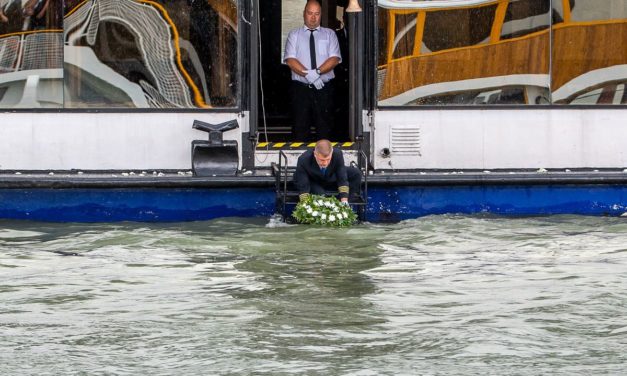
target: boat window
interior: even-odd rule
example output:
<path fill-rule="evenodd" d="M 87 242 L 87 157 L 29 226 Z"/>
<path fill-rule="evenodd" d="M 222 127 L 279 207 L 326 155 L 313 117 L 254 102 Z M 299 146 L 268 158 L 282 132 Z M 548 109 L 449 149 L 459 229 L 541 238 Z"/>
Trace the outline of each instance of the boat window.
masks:
<path fill-rule="evenodd" d="M 447 105 L 489 105 L 544 104 L 549 103 L 549 40 L 551 20 L 550 3 L 544 0 L 500 0 L 424 1 L 380 0 L 378 9 L 379 57 L 378 75 L 378 104 L 382 106 Z M 409 33 L 407 25 L 413 27 Z"/>
<path fill-rule="evenodd" d="M 212 108 L 235 107 L 237 103 L 237 27 L 238 29 L 236 0 L 213 0 L 192 2 L 184 0 L 167 1 L 163 0 L 101 0 L 81 2 L 73 7 L 65 7 L 65 107 L 112 108 L 120 107 L 135 108 Z"/>
<path fill-rule="evenodd" d="M 493 24 L 497 7 L 495 4 L 485 6 L 456 9 L 445 11 L 433 11 L 425 12 L 426 16 L 423 33 L 423 51 L 428 52 L 434 52 L 459 48 L 465 48 L 478 45 L 484 45 L 490 42 L 491 29 Z"/>
<path fill-rule="evenodd" d="M 34 108 L 45 107 L 68 108 L 170 108 L 192 109 L 230 108 L 238 106 L 237 35 L 238 24 L 236 0 L 207 0 L 203 1 L 171 0 L 0 0 L 0 88 L 7 89 L 0 103 L 1 108 Z"/>
<path fill-rule="evenodd" d="M 62 64 L 63 57 L 62 2 L 50 0 L 0 0 L 0 90 L 3 94 L 0 99 L 0 108 L 58 108 L 63 106 Z"/>
<path fill-rule="evenodd" d="M 594 0 L 561 1 L 555 13 L 560 17 L 554 17 L 553 30 L 552 69 L 551 82 L 553 104 L 590 105 L 622 105 L 627 104 L 625 93 L 625 82 L 627 82 L 627 51 L 624 47 L 627 43 L 627 0 L 608 0 L 601 2 Z"/>
<path fill-rule="evenodd" d="M 417 14 L 395 14 L 395 37 L 393 41 L 392 54 L 392 59 L 396 59 L 412 55 L 416 43 L 415 32 L 417 20 Z"/>
<path fill-rule="evenodd" d="M 501 40 L 523 37 L 527 35 L 549 29 L 551 24 L 551 5 L 550 1 L 542 0 L 521 0 L 517 1 L 509 2 L 503 23 L 501 29 Z"/>
<path fill-rule="evenodd" d="M 621 47 L 627 44 L 627 1 L 622 0 L 479 0 L 378 0 L 378 38 L 377 97 L 379 106 L 453 105 L 546 104 L 624 105 L 627 76 L 627 49 Z"/>
<path fill-rule="evenodd" d="M 598 21 L 621 20 L 627 19 L 627 1 L 623 0 L 605 0 L 601 2 L 598 0 L 570 0 L 570 21 L 577 22 Z"/>

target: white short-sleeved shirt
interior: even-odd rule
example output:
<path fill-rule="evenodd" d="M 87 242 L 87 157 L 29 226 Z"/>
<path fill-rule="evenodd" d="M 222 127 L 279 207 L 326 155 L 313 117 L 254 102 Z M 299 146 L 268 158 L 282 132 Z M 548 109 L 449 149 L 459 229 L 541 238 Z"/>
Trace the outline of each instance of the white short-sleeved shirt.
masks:
<path fill-rule="evenodd" d="M 328 28 L 319 27 L 313 32 L 316 45 L 316 61 L 318 67 L 310 67 L 311 63 L 309 46 L 310 30 L 305 26 L 292 30 L 288 35 L 285 48 L 283 63 L 289 58 L 295 58 L 308 69 L 315 69 L 322 65 L 327 60 L 331 57 L 337 57 L 341 60 L 341 56 L 338 39 L 334 31 Z M 323 82 L 327 82 L 335 77 L 333 70 L 321 75 Z M 292 80 L 296 80 L 304 83 L 308 83 L 306 78 L 292 72 Z"/>

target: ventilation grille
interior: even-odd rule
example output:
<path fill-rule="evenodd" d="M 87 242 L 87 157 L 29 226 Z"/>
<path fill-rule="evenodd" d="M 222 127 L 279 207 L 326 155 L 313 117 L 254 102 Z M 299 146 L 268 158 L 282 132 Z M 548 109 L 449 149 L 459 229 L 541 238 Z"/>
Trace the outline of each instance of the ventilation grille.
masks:
<path fill-rule="evenodd" d="M 409 128 L 391 127 L 390 139 L 391 151 L 393 155 L 419 156 L 421 155 L 420 134 L 420 127 L 415 127 Z"/>

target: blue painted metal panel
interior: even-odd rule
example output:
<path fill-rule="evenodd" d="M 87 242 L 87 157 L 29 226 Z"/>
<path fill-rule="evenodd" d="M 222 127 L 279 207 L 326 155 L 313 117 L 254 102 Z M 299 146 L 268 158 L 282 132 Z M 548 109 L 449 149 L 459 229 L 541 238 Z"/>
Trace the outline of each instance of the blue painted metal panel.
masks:
<path fill-rule="evenodd" d="M 627 185 L 522 185 L 518 186 L 500 185 L 491 185 L 487 186 L 430 186 L 424 187 L 406 186 L 390 189 L 386 187 L 374 187 L 369 190 L 368 221 L 394 221 L 434 214 L 455 213 L 467 214 L 488 213 L 503 215 L 541 215 L 564 214 L 601 215 L 621 215 L 627 211 Z"/>
<path fill-rule="evenodd" d="M 182 221 L 205 220 L 221 217 L 234 216 L 238 217 L 269 216 L 274 213 L 274 192 L 263 188 L 193 189 L 137 189 L 126 188 L 122 189 L 10 189 L 0 190 L 0 218 L 11 219 L 27 219 L 45 221 L 78 222 L 147 221 Z"/>
<path fill-rule="evenodd" d="M 11 219 L 26 219 L 46 221 L 106 222 L 117 221 L 181 221 L 204 220 L 222 217 L 250 217 L 255 216 L 268 217 L 274 213 L 274 191 L 270 188 L 180 188 L 58 189 L 0 189 L 0 218 Z M 627 185 L 520 185 L 454 186 L 379 186 L 370 188 L 367 219 L 371 221 L 396 221 L 434 214 L 457 213 L 465 214 L 490 213 L 501 215 L 548 215 L 552 214 L 621 215 L 627 212 Z"/>

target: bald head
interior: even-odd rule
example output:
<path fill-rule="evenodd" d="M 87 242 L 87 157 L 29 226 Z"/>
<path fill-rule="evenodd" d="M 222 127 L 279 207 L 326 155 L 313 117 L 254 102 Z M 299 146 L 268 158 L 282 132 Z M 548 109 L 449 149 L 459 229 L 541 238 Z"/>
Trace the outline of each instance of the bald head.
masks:
<path fill-rule="evenodd" d="M 321 6 L 319 2 L 315 0 L 308 0 L 303 13 L 304 23 L 309 29 L 314 29 L 320 26 L 321 18 Z"/>

